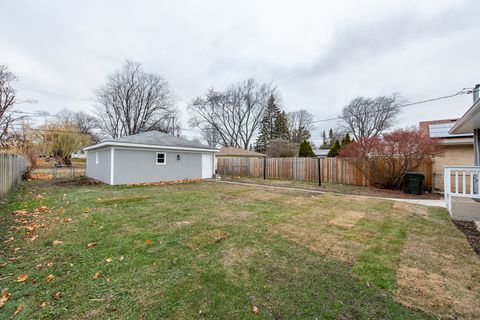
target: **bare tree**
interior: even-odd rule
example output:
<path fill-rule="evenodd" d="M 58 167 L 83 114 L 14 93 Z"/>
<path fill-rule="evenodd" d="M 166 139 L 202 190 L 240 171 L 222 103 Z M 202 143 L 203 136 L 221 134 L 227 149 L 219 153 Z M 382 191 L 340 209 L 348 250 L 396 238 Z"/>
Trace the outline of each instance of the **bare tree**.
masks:
<path fill-rule="evenodd" d="M 215 148 L 219 147 L 220 141 L 220 136 L 218 132 L 212 127 L 204 127 L 206 128 L 202 128 L 201 134 L 203 139 L 207 141 L 208 146 Z"/>
<path fill-rule="evenodd" d="M 98 118 L 92 115 L 90 115 L 82 111 L 78 112 L 74 112 L 67 109 L 62 109 L 57 115 L 58 118 L 64 122 L 68 122 L 73 124 L 80 133 L 86 134 L 91 137 L 92 142 L 99 142 L 101 138 L 99 134 L 100 128 L 100 123 Z"/>
<path fill-rule="evenodd" d="M 9 130 L 14 122 L 19 120 L 23 117 L 13 110 L 16 101 L 16 90 L 12 87 L 12 83 L 18 79 L 15 74 L 9 71 L 7 65 L 0 64 L 0 140 L 3 140 L 7 135 Z"/>
<path fill-rule="evenodd" d="M 288 121 L 288 127 L 290 135 L 290 139 L 295 143 L 301 143 L 305 140 L 310 140 L 311 132 L 314 128 L 313 123 L 313 115 L 306 110 L 303 109 L 301 110 L 287 113 Z"/>
<path fill-rule="evenodd" d="M 252 140 L 258 132 L 264 111 L 267 105 L 268 98 L 272 95 L 277 96 L 277 89 L 271 84 L 266 83 L 262 84 L 257 83 L 254 79 L 249 79 L 236 85 L 232 85 L 226 90 L 222 92 L 212 89 L 208 91 L 205 97 L 196 97 L 188 108 L 192 115 L 189 122 L 191 127 L 197 127 L 201 129 L 207 127 L 213 129 L 220 138 L 220 144 L 226 146 L 233 146 L 248 149 Z"/>
<path fill-rule="evenodd" d="M 299 144 L 292 142 L 288 140 L 279 138 L 275 138 L 270 140 L 267 146 L 266 153 L 269 157 L 275 157 L 273 158 L 282 157 L 297 157 L 299 149 Z"/>
<path fill-rule="evenodd" d="M 357 141 L 364 141 L 365 139 L 378 136 L 385 131 L 392 127 L 396 118 L 400 112 L 400 106 L 403 101 L 398 94 L 393 94 L 390 96 L 381 96 L 373 99 L 369 98 L 359 97 L 351 101 L 348 105 L 343 108 L 341 116 L 342 125 L 346 132 L 351 132 Z"/>
<path fill-rule="evenodd" d="M 173 110 L 171 116 L 166 118 L 156 124 L 157 125 L 152 126 L 150 130 L 156 130 L 173 135 L 174 136 L 180 137 L 182 132 L 181 131 L 181 124 L 179 120 L 178 119 L 177 110 Z"/>
<path fill-rule="evenodd" d="M 103 131 L 110 136 L 114 138 L 135 134 L 146 131 L 155 130 L 163 123 L 167 121 L 175 114 L 176 110 L 174 106 L 174 95 L 167 81 L 159 75 L 152 73 L 148 73 L 143 70 L 141 64 L 127 60 L 123 66 L 122 69 L 108 76 L 106 85 L 98 89 L 96 93 L 97 109 L 97 114 L 100 119 Z"/>

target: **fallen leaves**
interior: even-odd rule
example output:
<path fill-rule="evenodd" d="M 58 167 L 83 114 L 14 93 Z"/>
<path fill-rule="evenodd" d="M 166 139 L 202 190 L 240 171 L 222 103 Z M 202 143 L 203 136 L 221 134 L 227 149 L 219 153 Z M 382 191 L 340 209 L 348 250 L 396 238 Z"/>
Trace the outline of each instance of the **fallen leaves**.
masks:
<path fill-rule="evenodd" d="M 58 240 L 54 240 L 52 243 L 52 245 L 56 246 L 59 245 L 63 244 L 63 241 Z"/>
<path fill-rule="evenodd" d="M 109 263 L 113 261 L 112 258 L 106 258 L 105 261 L 107 263 Z"/>
<path fill-rule="evenodd" d="M 145 242 L 147 246 L 151 245 L 152 243 L 152 241 L 150 240 L 146 240 Z"/>
<path fill-rule="evenodd" d="M 0 308 L 4 306 L 5 302 L 12 296 L 10 295 L 12 294 L 8 293 L 8 288 L 2 290 L 0 298 Z"/>
<path fill-rule="evenodd" d="M 88 213 L 92 210 L 89 208 L 84 208 L 83 212 L 86 213 Z"/>
<path fill-rule="evenodd" d="M 14 316 L 15 316 L 22 312 L 24 308 L 24 307 L 23 305 L 19 305 L 16 309 L 13 315 Z"/>
<path fill-rule="evenodd" d="M 190 183 L 195 183 L 202 182 L 205 180 L 201 179 L 185 179 L 181 180 L 164 181 L 156 182 L 143 183 L 133 184 L 129 184 L 126 186 L 162 186 L 179 184 Z"/>
<path fill-rule="evenodd" d="M 259 312 L 259 311 L 258 307 L 254 306 L 253 305 L 252 311 L 254 314 L 258 314 Z"/>
<path fill-rule="evenodd" d="M 53 262 L 52 261 L 48 261 L 50 262 L 47 262 L 46 266 L 48 267 L 52 267 L 53 266 Z"/>
<path fill-rule="evenodd" d="M 44 308 L 48 306 L 48 303 L 46 302 L 44 302 L 40 304 L 39 307 L 43 309 Z"/>
<path fill-rule="evenodd" d="M 50 282 L 54 280 L 55 278 L 56 277 L 52 274 L 48 275 L 46 278 L 47 282 Z"/>
<path fill-rule="evenodd" d="M 28 274 L 22 274 L 17 277 L 17 282 L 23 282 L 27 280 L 28 276 Z"/>
<path fill-rule="evenodd" d="M 101 277 L 101 273 L 100 272 L 96 272 L 93 277 L 94 280 L 96 280 L 100 278 Z"/>
<path fill-rule="evenodd" d="M 96 243 L 92 242 L 93 243 L 88 243 L 86 247 L 89 249 L 90 249 L 96 246 Z"/>

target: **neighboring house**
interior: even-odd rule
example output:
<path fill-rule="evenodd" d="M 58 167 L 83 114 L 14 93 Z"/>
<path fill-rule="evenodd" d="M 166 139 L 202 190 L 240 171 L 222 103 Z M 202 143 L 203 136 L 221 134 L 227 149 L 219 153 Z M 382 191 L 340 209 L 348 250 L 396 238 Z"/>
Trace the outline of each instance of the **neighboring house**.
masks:
<path fill-rule="evenodd" d="M 455 165 L 473 165 L 473 133 L 452 134 L 448 131 L 454 126 L 458 119 L 443 119 L 441 120 L 437 120 L 420 122 L 419 125 L 420 132 L 427 135 L 432 138 L 438 140 L 442 154 L 437 156 L 433 159 L 432 170 L 433 176 L 432 187 L 439 191 L 443 191 L 443 186 L 444 176 L 443 178 L 444 167 Z"/>
<path fill-rule="evenodd" d="M 214 170 L 214 155 L 218 150 L 199 143 L 177 137 L 158 131 L 151 131 L 116 139 L 108 139 L 94 145 L 84 148 L 87 153 L 86 175 L 90 177 L 112 185 L 121 184 L 149 183 L 156 182 L 189 179 L 201 179 L 212 178 Z"/>
<path fill-rule="evenodd" d="M 473 166 L 469 163 L 465 163 L 460 166 L 449 166 L 445 168 L 445 195 L 446 203 L 452 219 L 467 220 L 477 221 L 477 227 L 480 227 L 480 98 L 479 100 L 480 85 L 476 85 L 473 91 L 473 104 L 467 111 L 455 124 L 449 131 L 450 134 L 473 134 L 474 143 L 473 156 Z"/>
<path fill-rule="evenodd" d="M 76 159 L 86 159 L 86 154 L 80 150 L 80 151 L 75 152 L 71 154 L 71 158 Z"/>
<path fill-rule="evenodd" d="M 242 157 L 242 158 L 249 157 L 256 157 L 254 158 L 263 157 L 267 157 L 267 155 L 260 153 L 235 147 L 224 147 L 220 149 L 220 150 L 216 155 L 217 158 L 223 158 Z"/>
<path fill-rule="evenodd" d="M 315 154 L 317 157 L 318 158 L 323 159 L 321 158 L 326 158 L 329 152 L 329 149 L 317 149 L 313 150 Z"/>

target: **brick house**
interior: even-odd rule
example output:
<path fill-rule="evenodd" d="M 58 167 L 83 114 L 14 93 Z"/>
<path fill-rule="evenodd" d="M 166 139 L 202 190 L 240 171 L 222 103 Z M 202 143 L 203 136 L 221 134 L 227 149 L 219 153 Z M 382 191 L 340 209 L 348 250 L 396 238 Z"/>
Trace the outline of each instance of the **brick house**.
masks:
<path fill-rule="evenodd" d="M 450 134 L 449 130 L 454 126 L 458 119 L 443 119 L 441 120 L 436 120 L 420 122 L 419 125 L 420 132 L 429 135 L 431 138 L 438 139 L 441 147 L 442 154 L 434 158 L 432 167 L 433 175 L 433 187 L 438 191 L 443 191 L 443 172 L 445 166 L 466 165 L 474 165 L 474 158 L 473 145 L 474 141 L 473 134 L 469 133 L 463 134 Z"/>

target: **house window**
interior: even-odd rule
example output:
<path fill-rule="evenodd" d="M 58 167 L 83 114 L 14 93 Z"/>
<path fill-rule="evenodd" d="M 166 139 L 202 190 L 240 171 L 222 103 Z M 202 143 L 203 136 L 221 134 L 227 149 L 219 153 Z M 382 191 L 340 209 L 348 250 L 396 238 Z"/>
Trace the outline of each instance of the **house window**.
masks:
<path fill-rule="evenodd" d="M 98 152 L 95 152 L 95 163 L 98 164 L 99 162 Z"/>
<path fill-rule="evenodd" d="M 166 163 L 166 155 L 167 154 L 163 153 L 158 152 L 157 154 L 156 152 L 156 164 L 165 165 Z"/>

